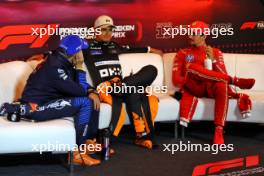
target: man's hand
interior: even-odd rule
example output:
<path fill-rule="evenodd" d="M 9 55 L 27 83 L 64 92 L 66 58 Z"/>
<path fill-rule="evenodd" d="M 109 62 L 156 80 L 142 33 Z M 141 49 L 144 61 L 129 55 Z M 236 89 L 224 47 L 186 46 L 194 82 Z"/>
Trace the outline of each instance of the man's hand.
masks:
<path fill-rule="evenodd" d="M 152 48 L 150 48 L 150 53 L 152 53 L 160 55 L 162 58 L 163 54 L 163 51 L 158 49 Z"/>
<path fill-rule="evenodd" d="M 84 59 L 82 51 L 78 52 L 74 57 L 73 60 L 73 64 L 77 70 L 78 69 L 83 70 L 83 67 Z"/>
<path fill-rule="evenodd" d="M 213 48 L 211 46 L 207 46 L 206 49 L 206 53 L 207 57 L 213 61 L 215 60 L 214 53 L 213 52 Z"/>
<path fill-rule="evenodd" d="M 90 93 L 88 97 L 93 101 L 94 105 L 94 110 L 99 111 L 100 107 L 100 101 L 99 96 L 95 93 Z"/>

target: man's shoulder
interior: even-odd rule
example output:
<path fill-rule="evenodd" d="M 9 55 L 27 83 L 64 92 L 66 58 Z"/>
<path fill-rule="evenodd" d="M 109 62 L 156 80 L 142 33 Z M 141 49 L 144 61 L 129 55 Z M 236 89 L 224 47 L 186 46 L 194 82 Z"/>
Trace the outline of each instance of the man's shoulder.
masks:
<path fill-rule="evenodd" d="M 99 43 L 95 40 L 89 40 L 89 45 L 88 49 L 91 47 L 93 47 L 97 45 Z"/>
<path fill-rule="evenodd" d="M 219 48 L 213 47 L 213 51 L 216 52 L 221 52 L 221 50 Z"/>
<path fill-rule="evenodd" d="M 188 55 L 192 53 L 192 49 L 190 48 L 183 48 L 181 49 L 177 52 L 178 57 L 179 56 L 184 56 Z"/>
<path fill-rule="evenodd" d="M 215 56 L 219 57 L 223 57 L 223 53 L 222 52 L 219 48 L 213 48 L 213 52 Z"/>
<path fill-rule="evenodd" d="M 59 67 L 64 64 L 62 56 L 56 51 L 52 51 L 52 53 L 48 55 L 47 59 L 46 61 L 48 66 L 53 67 L 59 66 Z"/>

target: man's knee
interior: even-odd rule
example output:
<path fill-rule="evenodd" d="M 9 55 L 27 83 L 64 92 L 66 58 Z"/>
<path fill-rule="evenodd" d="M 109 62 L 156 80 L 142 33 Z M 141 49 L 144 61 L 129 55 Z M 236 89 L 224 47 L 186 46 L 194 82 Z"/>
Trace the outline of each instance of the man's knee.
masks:
<path fill-rule="evenodd" d="M 147 72 L 145 73 L 152 73 L 150 74 L 154 77 L 156 77 L 158 73 L 158 69 L 154 66 L 152 65 L 148 65 L 142 68 L 143 69 Z"/>
<path fill-rule="evenodd" d="M 217 90 L 221 90 L 227 87 L 227 84 L 224 82 L 216 82 L 216 88 Z"/>
<path fill-rule="evenodd" d="M 228 88 L 227 83 L 223 82 L 216 82 L 215 85 L 215 90 L 217 94 L 227 94 L 228 92 L 227 86 Z"/>

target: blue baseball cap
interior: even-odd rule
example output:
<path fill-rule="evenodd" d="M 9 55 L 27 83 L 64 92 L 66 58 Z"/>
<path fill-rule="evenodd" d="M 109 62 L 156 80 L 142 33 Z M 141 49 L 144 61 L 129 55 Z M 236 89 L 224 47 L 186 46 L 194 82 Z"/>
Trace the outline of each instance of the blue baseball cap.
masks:
<path fill-rule="evenodd" d="M 88 42 L 83 39 L 82 39 L 77 35 L 69 35 L 65 37 L 60 41 L 59 47 L 64 49 L 66 53 L 66 54 L 70 56 L 75 54 L 82 50 L 83 49 L 87 49 L 89 46 Z"/>

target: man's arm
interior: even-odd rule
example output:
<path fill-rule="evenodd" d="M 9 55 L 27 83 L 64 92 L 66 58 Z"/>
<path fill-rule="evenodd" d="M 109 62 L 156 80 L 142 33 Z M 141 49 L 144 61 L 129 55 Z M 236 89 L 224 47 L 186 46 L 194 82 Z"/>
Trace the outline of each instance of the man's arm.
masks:
<path fill-rule="evenodd" d="M 213 70 L 221 73 L 227 74 L 227 72 L 224 61 L 223 54 L 219 49 L 213 49 L 213 53 L 214 57 L 213 62 Z"/>
<path fill-rule="evenodd" d="M 68 95 L 69 96 L 87 96 L 87 89 L 84 89 L 81 84 L 79 84 L 70 78 L 66 71 L 62 68 L 61 68 L 53 67 L 55 68 L 51 68 L 50 73 L 52 78 L 52 83 L 57 90 L 63 93 Z"/>
<path fill-rule="evenodd" d="M 120 49 L 120 54 L 127 53 L 145 53 L 149 52 L 150 48 L 148 47 L 131 47 L 128 45 L 124 45 L 126 46 L 118 46 Z"/>
<path fill-rule="evenodd" d="M 84 70 L 78 69 L 76 71 L 76 78 L 75 78 L 84 89 L 87 90 L 90 88 L 92 87 L 87 83 L 86 76 L 86 72 Z"/>
<path fill-rule="evenodd" d="M 181 87 L 184 83 L 183 66 L 184 68 L 184 52 L 181 50 L 180 50 L 175 57 L 174 60 L 172 71 L 172 81 L 175 86 Z"/>
<path fill-rule="evenodd" d="M 214 48 L 213 51 L 214 58 L 213 63 L 213 70 L 224 74 L 228 75 L 224 61 L 223 54 L 219 49 Z M 239 95 L 233 87 L 229 85 L 228 88 L 228 93 L 230 97 L 234 98 L 238 98 L 239 96 Z"/>
<path fill-rule="evenodd" d="M 153 48 L 149 46 L 145 47 L 131 47 L 127 45 L 125 46 L 119 46 L 120 48 L 121 53 L 119 54 L 124 53 L 152 53 L 159 54 L 161 57 L 163 54 L 163 52 L 161 50 Z"/>

